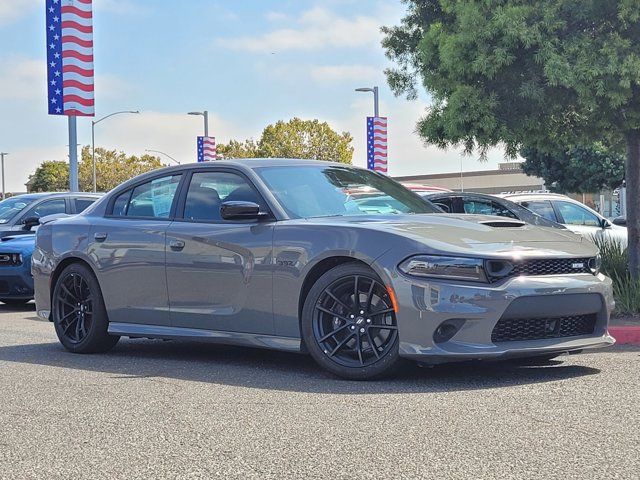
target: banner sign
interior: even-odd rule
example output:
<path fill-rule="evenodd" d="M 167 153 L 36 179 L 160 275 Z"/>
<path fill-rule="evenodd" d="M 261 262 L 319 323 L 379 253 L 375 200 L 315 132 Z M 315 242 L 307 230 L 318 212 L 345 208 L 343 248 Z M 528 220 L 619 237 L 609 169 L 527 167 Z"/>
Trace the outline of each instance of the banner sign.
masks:
<path fill-rule="evenodd" d="M 387 175 L 387 117 L 367 117 L 367 168 Z"/>
<path fill-rule="evenodd" d="M 216 146 L 215 137 L 197 136 L 197 161 L 200 162 L 214 161 L 217 159 L 216 152 Z"/>
<path fill-rule="evenodd" d="M 92 0 L 46 0 L 47 46 L 48 111 L 52 115 L 83 116 L 94 116 L 94 78 L 93 53 Z"/>

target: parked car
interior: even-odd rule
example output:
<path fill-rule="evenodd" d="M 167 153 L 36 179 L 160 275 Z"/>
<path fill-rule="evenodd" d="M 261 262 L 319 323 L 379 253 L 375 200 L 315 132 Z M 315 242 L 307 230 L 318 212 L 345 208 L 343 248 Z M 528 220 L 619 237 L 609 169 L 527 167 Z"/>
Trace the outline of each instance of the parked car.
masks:
<path fill-rule="evenodd" d="M 0 237 L 32 233 L 33 229 L 38 226 L 40 217 L 56 214 L 75 214 L 81 212 L 102 195 L 100 194 L 82 192 L 78 193 L 67 193 L 35 193 L 19 195 L 0 201 Z"/>
<path fill-rule="evenodd" d="M 558 223 L 547 219 L 509 200 L 502 198 L 486 194 L 467 192 L 433 193 L 424 196 L 447 213 L 462 213 L 473 214 L 492 215 L 520 220 L 527 223 L 540 226 L 564 229 L 565 227 Z"/>
<path fill-rule="evenodd" d="M 24 223 L 22 230 L 4 231 L 0 238 L 0 302 L 12 305 L 23 304 L 33 299 L 34 293 L 33 279 L 31 275 L 31 261 L 32 253 L 35 247 L 35 236 L 32 230 L 45 216 L 49 219 L 66 216 L 64 213 L 55 213 L 51 215 L 43 215 L 57 204 L 61 209 L 64 202 L 65 207 L 70 206 L 69 210 L 74 213 L 80 213 L 97 199 L 101 195 L 91 194 L 54 194 L 52 198 L 57 202 L 50 205 L 42 203 L 48 201 L 46 196 L 37 201 L 35 205 L 23 207 L 24 213 L 15 213 L 19 218 L 34 219 Z M 11 209 L 21 203 L 11 202 Z M 27 202 L 21 199 L 22 204 Z M 4 202 L 0 202 L 0 208 Z M 35 215 L 42 215 L 36 218 Z M 25 228 L 31 225 L 28 230 Z"/>
<path fill-rule="evenodd" d="M 583 204 L 564 195 L 549 193 L 522 193 L 520 194 L 504 194 L 500 196 L 519 204 L 545 218 L 562 224 L 572 231 L 587 237 L 601 237 L 614 239 L 626 245 L 627 241 L 627 228 L 614 224 L 592 209 Z"/>
<path fill-rule="evenodd" d="M 614 341 L 606 330 L 613 303 L 611 281 L 600 273 L 596 246 L 567 230 L 533 226 L 520 221 L 489 216 L 447 214 L 384 175 L 342 164 L 295 159 L 255 159 L 182 165 L 144 174 L 119 186 L 84 213 L 40 226 L 32 262 L 38 316 L 52 320 L 60 342 L 72 353 L 107 352 L 121 337 L 180 338 L 308 353 L 323 367 L 344 378 L 364 379 L 392 373 L 404 359 L 425 363 L 538 356 L 551 357 L 563 353 L 611 345 Z M 397 214 L 372 214 L 348 193 L 366 188 L 398 201 Z"/>

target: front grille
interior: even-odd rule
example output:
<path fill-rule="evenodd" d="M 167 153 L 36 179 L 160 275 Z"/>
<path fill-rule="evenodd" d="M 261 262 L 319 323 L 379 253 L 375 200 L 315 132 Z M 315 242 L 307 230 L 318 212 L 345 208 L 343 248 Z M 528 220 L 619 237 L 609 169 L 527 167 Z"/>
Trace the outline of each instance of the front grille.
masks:
<path fill-rule="evenodd" d="M 534 318 L 500 319 L 493 329 L 491 338 L 493 343 L 516 341 L 535 340 L 553 338 L 561 338 L 593 334 L 596 322 L 596 314 L 590 314 L 588 315 L 580 315 L 546 318 Z"/>
<path fill-rule="evenodd" d="M 0 266 L 18 266 L 22 264 L 22 256 L 18 253 L 0 253 Z"/>
<path fill-rule="evenodd" d="M 590 258 L 577 258 L 571 259 L 561 258 L 559 259 L 541 259 L 527 260 L 520 262 L 514 263 L 514 268 L 511 275 L 555 275 L 564 274 L 587 273 L 591 273 L 589 266 Z"/>

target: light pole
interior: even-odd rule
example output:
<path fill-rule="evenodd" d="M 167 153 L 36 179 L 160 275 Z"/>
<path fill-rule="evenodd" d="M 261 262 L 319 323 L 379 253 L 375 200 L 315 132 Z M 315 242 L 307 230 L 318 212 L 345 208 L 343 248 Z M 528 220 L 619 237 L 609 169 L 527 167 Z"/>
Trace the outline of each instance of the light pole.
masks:
<path fill-rule="evenodd" d="M 379 87 L 375 86 L 373 88 L 367 87 L 356 88 L 355 91 L 360 92 L 373 92 L 374 96 L 374 116 L 377 117 L 379 116 L 378 97 L 378 88 Z"/>
<path fill-rule="evenodd" d="M 206 110 L 202 112 L 195 111 L 189 112 L 188 111 L 188 115 L 202 115 L 204 118 L 204 136 L 208 138 L 208 111 Z"/>
<path fill-rule="evenodd" d="M 180 165 L 180 162 L 170 155 L 164 152 L 156 150 L 146 149 L 145 148 L 145 152 L 150 152 L 154 153 L 161 154 L 167 157 L 177 164 Z"/>
<path fill-rule="evenodd" d="M 93 192 L 97 192 L 96 162 L 95 161 L 95 125 L 100 122 L 110 117 L 121 114 L 139 114 L 139 111 L 118 111 L 105 116 L 96 121 L 92 121 L 92 170 L 93 188 Z"/>
<path fill-rule="evenodd" d="M 5 152 L 0 152 L 1 165 L 2 181 L 2 200 L 6 199 L 5 198 L 5 182 L 4 161 L 4 157 L 9 154 Z"/>

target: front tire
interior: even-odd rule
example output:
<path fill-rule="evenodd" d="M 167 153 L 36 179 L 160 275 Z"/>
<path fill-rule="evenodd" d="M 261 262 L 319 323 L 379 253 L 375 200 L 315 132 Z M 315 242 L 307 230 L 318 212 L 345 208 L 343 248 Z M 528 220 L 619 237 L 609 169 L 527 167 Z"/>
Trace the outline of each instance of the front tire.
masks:
<path fill-rule="evenodd" d="M 107 334 L 108 324 L 108 319 L 100 287 L 96 278 L 91 270 L 82 264 L 71 264 L 63 270 L 56 282 L 53 293 L 52 304 L 52 314 L 55 330 L 59 340 L 66 349 L 74 353 L 95 353 L 109 351 L 118 341 L 120 337 Z"/>
<path fill-rule="evenodd" d="M 340 265 L 332 269 L 319 278 L 311 289 L 305 301 L 302 314 L 302 335 L 307 349 L 316 362 L 325 369 L 343 378 L 355 380 L 362 380 L 378 378 L 389 375 L 395 371 L 401 361 L 399 354 L 398 328 L 392 301 L 388 291 L 378 276 L 367 266 L 355 262 Z"/>

